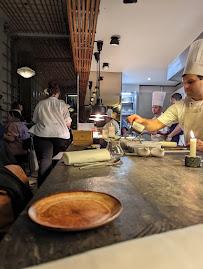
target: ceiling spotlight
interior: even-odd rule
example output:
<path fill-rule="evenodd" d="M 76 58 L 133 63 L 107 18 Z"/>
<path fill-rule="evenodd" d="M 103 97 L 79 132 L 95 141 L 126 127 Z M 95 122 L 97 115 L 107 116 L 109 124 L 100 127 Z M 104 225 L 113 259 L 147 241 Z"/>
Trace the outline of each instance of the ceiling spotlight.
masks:
<path fill-rule="evenodd" d="M 105 70 L 107 70 L 109 67 L 109 63 L 105 62 L 104 61 L 102 69 L 103 68 Z"/>
<path fill-rule="evenodd" d="M 91 97 L 90 100 L 92 103 L 94 101 L 94 97 Z"/>
<path fill-rule="evenodd" d="M 147 80 L 151 80 L 151 78 L 149 76 Z"/>
<path fill-rule="evenodd" d="M 124 4 L 137 3 L 137 0 L 123 0 L 123 2 Z"/>
<path fill-rule="evenodd" d="M 119 44 L 120 38 L 119 36 L 112 36 L 111 39 L 110 44 L 116 46 L 120 45 Z"/>

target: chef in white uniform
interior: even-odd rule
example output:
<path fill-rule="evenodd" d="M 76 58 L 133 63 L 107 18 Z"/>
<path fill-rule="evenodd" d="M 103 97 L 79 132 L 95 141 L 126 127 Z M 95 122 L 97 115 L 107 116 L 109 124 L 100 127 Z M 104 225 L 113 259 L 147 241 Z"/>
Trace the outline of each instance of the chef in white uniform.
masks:
<path fill-rule="evenodd" d="M 154 91 L 152 95 L 152 111 L 155 116 L 151 119 L 156 119 L 161 115 L 163 114 L 162 109 L 163 109 L 163 105 L 165 98 L 166 93 L 164 92 L 158 91 Z M 151 140 L 154 141 L 158 142 L 161 141 L 165 141 L 169 132 L 169 127 L 165 126 L 165 127 L 157 131 L 151 133 Z"/>
<path fill-rule="evenodd" d="M 111 109 L 109 109 L 107 110 L 106 123 L 103 128 L 104 130 L 109 129 L 109 128 L 112 124 L 115 128 L 115 135 L 118 136 L 120 135 L 120 130 L 118 122 L 113 119 L 113 110 Z"/>
<path fill-rule="evenodd" d="M 203 39 L 201 39 L 196 41 L 191 44 L 185 68 L 183 74 L 183 79 L 184 89 L 187 96 L 185 99 L 178 102 L 171 106 L 157 119 L 153 119 L 151 120 L 143 118 L 135 114 L 128 117 L 128 121 L 132 124 L 134 120 L 139 123 L 143 124 L 145 127 L 145 129 L 151 132 L 161 129 L 166 126 L 169 126 L 174 123 L 179 122 L 184 132 L 185 138 L 185 142 L 189 144 L 190 138 L 190 131 L 193 131 L 197 140 L 197 150 L 203 151 Z"/>

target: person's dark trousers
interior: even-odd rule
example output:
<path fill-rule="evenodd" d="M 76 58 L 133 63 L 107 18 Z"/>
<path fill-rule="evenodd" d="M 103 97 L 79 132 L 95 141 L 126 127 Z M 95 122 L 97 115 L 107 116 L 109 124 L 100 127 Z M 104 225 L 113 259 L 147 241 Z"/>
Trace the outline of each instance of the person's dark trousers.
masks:
<path fill-rule="evenodd" d="M 51 171 L 52 169 L 52 160 L 53 156 L 57 155 L 59 152 L 66 151 L 66 150 L 70 143 L 70 139 L 54 138 L 46 138 L 35 136 L 34 137 L 34 141 L 35 149 L 38 161 L 39 161 L 38 181 L 38 188 L 42 184 Z"/>

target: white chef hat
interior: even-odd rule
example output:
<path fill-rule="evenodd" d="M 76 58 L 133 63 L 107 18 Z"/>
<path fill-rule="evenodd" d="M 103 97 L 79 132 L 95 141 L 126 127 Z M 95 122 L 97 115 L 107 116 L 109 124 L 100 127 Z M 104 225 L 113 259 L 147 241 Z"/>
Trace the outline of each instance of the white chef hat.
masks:
<path fill-rule="evenodd" d="M 155 91 L 154 93 L 153 91 L 152 98 L 152 106 L 155 105 L 157 105 L 163 107 L 163 105 L 166 93 L 164 92 L 159 91 Z"/>
<path fill-rule="evenodd" d="M 195 41 L 191 44 L 188 55 L 184 71 L 183 70 L 183 75 L 186 74 L 193 74 L 203 76 L 203 39 L 201 39 L 196 41 Z"/>
<path fill-rule="evenodd" d="M 108 109 L 107 112 L 107 117 L 112 118 L 113 118 L 113 110 L 112 109 Z"/>

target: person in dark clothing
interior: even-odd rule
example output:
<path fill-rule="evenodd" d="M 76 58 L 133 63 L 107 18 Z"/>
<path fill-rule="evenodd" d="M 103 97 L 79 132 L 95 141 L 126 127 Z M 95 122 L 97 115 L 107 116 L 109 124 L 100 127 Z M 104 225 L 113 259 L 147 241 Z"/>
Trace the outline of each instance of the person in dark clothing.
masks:
<path fill-rule="evenodd" d="M 11 152 L 9 147 L 7 143 L 4 139 L 3 137 L 4 135 L 4 128 L 2 124 L 0 122 L 0 166 L 3 166 L 11 164 L 17 164 L 16 160 Z"/>
<path fill-rule="evenodd" d="M 183 135 L 183 131 L 182 131 L 180 126 L 179 123 L 175 123 L 170 126 L 170 129 L 169 134 L 166 140 L 166 141 L 170 142 L 170 141 L 179 143 L 180 137 L 180 135 Z M 180 101 L 182 99 L 182 95 L 180 93 L 176 93 L 171 96 L 171 105 L 175 104 L 177 102 L 175 101 Z M 175 133 L 174 129 L 181 131 L 176 134 Z"/>

